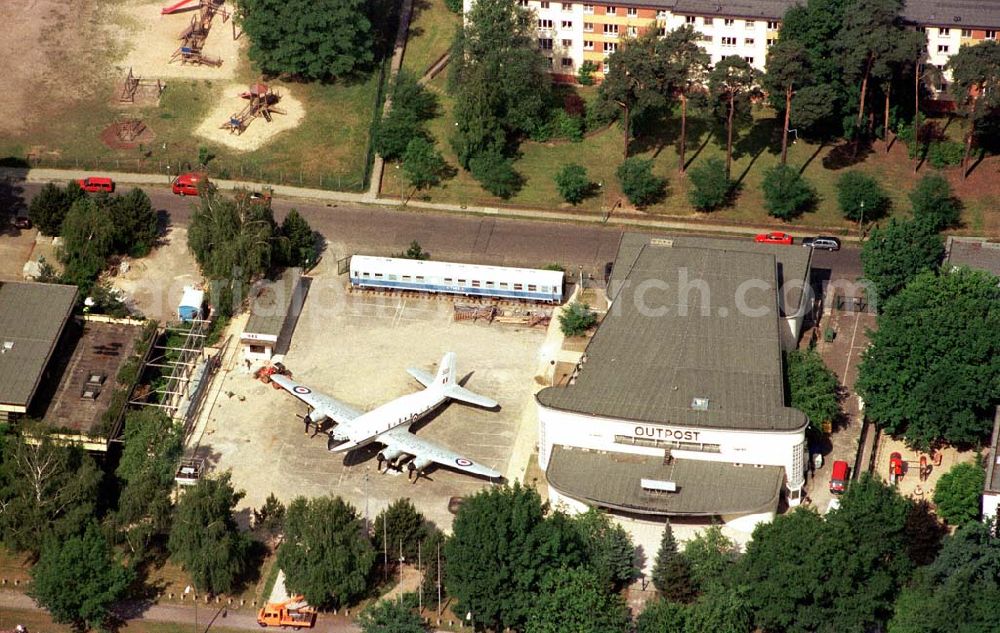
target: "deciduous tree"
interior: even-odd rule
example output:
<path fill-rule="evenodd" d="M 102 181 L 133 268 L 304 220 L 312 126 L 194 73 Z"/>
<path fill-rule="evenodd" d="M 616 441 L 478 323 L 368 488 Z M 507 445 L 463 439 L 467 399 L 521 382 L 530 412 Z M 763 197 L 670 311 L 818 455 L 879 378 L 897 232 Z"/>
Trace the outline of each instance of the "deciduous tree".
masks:
<path fill-rule="evenodd" d="M 664 105 L 668 79 L 664 57 L 657 52 L 658 40 L 654 29 L 650 29 L 648 33 L 638 38 L 629 39 L 621 43 L 605 62 L 609 69 L 599 89 L 600 98 L 615 104 L 622 109 L 624 134 L 624 144 L 623 157 L 627 160 L 631 128 L 630 124 L 633 116 L 642 111 L 660 108 Z"/>
<path fill-rule="evenodd" d="M 837 395 L 839 384 L 836 374 L 825 365 L 821 356 L 814 349 L 792 350 L 786 357 L 786 369 L 788 380 L 788 386 L 791 397 L 791 406 L 806 414 L 814 431 L 820 431 L 822 422 L 832 421 L 837 417 L 840 411 Z"/>
<path fill-rule="evenodd" d="M 938 514 L 951 525 L 960 525 L 975 520 L 979 517 L 985 476 L 984 470 L 979 464 L 967 463 L 957 464 L 941 477 L 934 489 L 934 502 L 937 507 Z"/>
<path fill-rule="evenodd" d="M 403 555 L 408 560 L 415 562 L 417 558 L 418 545 L 426 539 L 429 533 L 427 521 L 423 515 L 417 511 L 410 500 L 406 498 L 396 500 L 387 508 L 377 515 L 373 524 L 372 532 L 375 549 L 379 552 L 388 551 L 390 559 L 394 560 L 398 558 L 401 546 Z"/>
<path fill-rule="evenodd" d="M 318 256 L 318 236 L 304 218 L 293 208 L 282 222 L 278 233 L 280 246 L 277 250 L 280 255 L 280 263 L 286 266 L 307 268 L 316 263 Z"/>
<path fill-rule="evenodd" d="M 982 123 L 1000 107 L 1000 44 L 994 40 L 985 40 L 982 45 L 961 47 L 948 61 L 947 67 L 952 73 L 951 93 L 967 118 L 967 130 L 965 142 L 965 151 L 962 164 L 964 178 L 969 174 L 968 161 L 975 138 Z"/>
<path fill-rule="evenodd" d="M 211 593 L 226 593 L 234 590 L 240 578 L 247 570 L 250 542 L 248 536 L 241 532 L 235 520 L 233 510 L 245 493 L 235 490 L 232 485 L 230 473 L 226 472 L 217 478 L 202 478 L 182 495 L 176 507 L 168 544 L 171 556 L 189 575 L 195 588 L 200 591 Z"/>
<path fill-rule="evenodd" d="M 70 181 L 63 190 L 53 183 L 46 183 L 35 197 L 30 201 L 28 211 L 31 222 L 45 235 L 54 236 L 60 235 L 63 222 L 73 203 L 78 199 L 86 195 L 75 181 Z"/>
<path fill-rule="evenodd" d="M 597 318 L 596 314 L 590 309 L 589 305 L 573 301 L 570 305 L 563 309 L 559 316 L 560 329 L 565 336 L 580 336 L 596 324 Z"/>
<path fill-rule="evenodd" d="M 113 605 L 123 597 L 134 576 L 133 572 L 116 560 L 112 550 L 95 523 L 90 522 L 82 533 L 64 540 L 51 538 L 46 541 L 37 564 L 31 569 L 32 583 L 28 593 L 48 611 L 56 622 L 70 624 L 81 630 L 88 628 L 105 630 Z"/>
<path fill-rule="evenodd" d="M 866 220 L 871 221 L 881 218 L 888 212 L 891 202 L 888 196 L 877 180 L 858 171 L 848 171 L 837 180 L 837 189 L 838 203 L 842 214 L 845 218 L 862 223 Z"/>
<path fill-rule="evenodd" d="M 583 563 L 583 554 L 577 530 L 565 530 L 545 516 L 546 509 L 535 491 L 515 483 L 512 487 L 492 488 L 468 498 L 460 508 L 453 524 L 453 535 L 445 544 L 446 581 L 449 595 L 458 599 L 457 612 L 470 613 L 472 622 L 497 629 L 503 627 L 521 628 L 526 625 L 542 592 L 542 582 L 547 571 L 561 567 L 572 568 Z"/>
<path fill-rule="evenodd" d="M 433 143 L 424 138 L 417 137 L 410 141 L 403 156 L 402 169 L 408 181 L 415 191 L 419 191 L 439 185 L 448 173 L 448 165 Z"/>
<path fill-rule="evenodd" d="M 688 194 L 689 200 L 696 209 L 703 211 L 712 211 L 726 204 L 733 192 L 733 184 L 727 175 L 726 166 L 720 159 L 714 157 L 705 160 L 691 170 L 688 175 L 692 186 Z"/>
<path fill-rule="evenodd" d="M 797 170 L 786 165 L 780 164 L 769 169 L 765 172 L 762 187 L 768 214 L 782 220 L 790 220 L 798 216 L 815 203 L 817 196 L 814 189 Z"/>
<path fill-rule="evenodd" d="M 688 609 L 685 605 L 670 601 L 666 599 L 662 599 L 652 602 L 648 602 L 637 618 L 636 627 L 637 633 L 686 633 L 686 621 Z"/>
<path fill-rule="evenodd" d="M 903 435 L 911 445 L 925 449 L 938 439 L 953 443 L 978 442 L 989 435 L 1000 374 L 1000 290 L 997 278 L 983 271 L 961 268 L 938 275 L 928 270 L 917 276 L 883 306 L 870 347 L 863 353 L 856 388 L 865 401 L 866 415 L 889 433 Z"/>
<path fill-rule="evenodd" d="M 574 163 L 570 163 L 563 166 L 560 170 L 554 177 L 560 195 L 565 201 L 575 205 L 579 204 L 588 194 L 592 185 L 587 175 L 586 169 L 582 166 Z"/>
<path fill-rule="evenodd" d="M 786 165 L 788 134 L 792 105 L 792 99 L 796 89 L 808 84 L 813 77 L 809 67 L 808 51 L 802 43 L 794 39 L 779 38 L 780 40 L 768 49 L 766 64 L 767 72 L 762 78 L 764 88 L 771 94 L 773 104 L 777 95 L 783 96 L 783 106 L 778 110 L 784 113 L 784 120 L 782 132 L 781 166 Z"/>
<path fill-rule="evenodd" d="M 683 554 L 690 566 L 692 580 L 699 591 L 707 592 L 729 583 L 732 577 L 735 566 L 740 557 L 740 550 L 735 541 L 724 535 L 720 526 L 714 524 L 700 532 L 685 544 Z"/>
<path fill-rule="evenodd" d="M 653 161 L 649 159 L 644 159 L 637 157 L 632 157 L 625 160 L 618 168 L 616 173 L 623 191 L 631 203 L 640 208 L 645 207 L 655 202 L 663 196 L 666 188 L 666 179 L 652 174 Z"/>
<path fill-rule="evenodd" d="M 114 251 L 116 235 L 116 226 L 111 216 L 99 207 L 96 201 L 89 197 L 82 197 L 73 203 L 62 225 L 61 234 L 63 241 L 59 256 L 64 264 L 64 280 L 80 287 L 84 294 L 90 291 L 94 281 L 103 270 L 109 257 Z"/>
<path fill-rule="evenodd" d="M 359 616 L 362 633 L 423 633 L 427 630 L 420 615 L 416 612 L 411 600 L 383 599 L 366 608 Z"/>
<path fill-rule="evenodd" d="M 570 631 L 577 633 L 618 633 L 626 629 L 629 619 L 622 597 L 617 593 L 611 592 L 592 570 L 582 567 L 573 569 L 553 568 L 548 570 L 541 586 L 541 590 L 531 611 L 524 629 L 525 633 L 563 633 Z"/>
<path fill-rule="evenodd" d="M 286 574 L 286 586 L 292 591 L 303 594 L 310 604 L 323 607 L 338 607 L 351 604 L 366 593 L 376 554 L 363 528 L 357 510 L 339 497 L 324 496 L 311 499 L 297 496 L 288 507 L 285 522 L 285 537 L 278 550 L 277 563 Z"/>
<path fill-rule="evenodd" d="M 872 283 L 869 301 L 877 300 L 877 307 L 882 308 L 888 299 L 896 294 L 912 279 L 925 270 L 936 270 L 944 255 L 943 241 L 930 223 L 914 220 L 897 221 L 894 217 L 884 228 L 875 227 L 863 245 L 861 257 L 865 279 Z"/>
<path fill-rule="evenodd" d="M 689 25 L 684 25 L 669 32 L 657 42 L 656 49 L 657 54 L 662 56 L 666 64 L 666 85 L 671 94 L 681 102 L 681 128 L 678 143 L 678 171 L 684 174 L 686 149 L 688 104 L 692 95 L 704 89 L 711 66 L 710 57 L 700 45 L 701 34 L 697 32 Z"/>
<path fill-rule="evenodd" d="M 511 161 L 498 151 L 483 151 L 472 157 L 468 166 L 471 174 L 490 193 L 500 198 L 506 199 L 511 197 L 521 188 L 522 180 L 520 176 L 514 169 Z"/>
<path fill-rule="evenodd" d="M 251 43 L 249 55 L 265 74 L 278 75 L 285 74 L 297 76 L 307 80 L 321 80 L 349 76 L 371 66 L 375 58 L 374 44 L 375 34 L 369 7 L 363 0 L 241 0 L 238 18 Z"/>
<path fill-rule="evenodd" d="M 141 188 L 132 188 L 127 194 L 108 197 L 105 204 L 98 203 L 103 208 L 107 209 L 115 227 L 114 251 L 136 257 L 143 257 L 151 251 L 156 242 L 158 234 L 158 223 L 157 214 L 147 194 Z"/>
<path fill-rule="evenodd" d="M 954 195 L 950 185 L 946 178 L 939 174 L 929 173 L 921 178 L 909 195 L 912 205 L 914 219 L 928 224 L 937 232 L 958 225 L 961 207 L 960 203 Z"/>
<path fill-rule="evenodd" d="M 581 535 L 581 541 L 584 545 L 589 568 L 603 585 L 617 593 L 636 577 L 636 551 L 629 535 L 622 526 L 613 523 L 607 514 L 593 508 L 574 518 Z"/>

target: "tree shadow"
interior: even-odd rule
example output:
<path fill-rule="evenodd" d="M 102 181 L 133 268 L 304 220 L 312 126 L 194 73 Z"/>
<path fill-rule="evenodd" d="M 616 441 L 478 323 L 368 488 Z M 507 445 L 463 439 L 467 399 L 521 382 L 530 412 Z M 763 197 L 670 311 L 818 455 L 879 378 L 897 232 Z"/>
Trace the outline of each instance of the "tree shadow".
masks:
<path fill-rule="evenodd" d="M 824 140 L 819 143 L 816 149 L 808 159 L 802 165 L 799 170 L 799 174 L 802 175 L 809 166 L 819 155 L 826 145 L 826 141 Z"/>
<path fill-rule="evenodd" d="M 668 112 L 658 110 L 644 114 L 633 121 L 633 137 L 629 143 L 630 153 L 643 153 L 649 151 L 653 152 L 652 158 L 657 158 L 664 148 L 680 141 L 680 118 Z M 688 117 L 688 136 L 691 136 L 692 119 Z"/>
<path fill-rule="evenodd" d="M 21 230 L 14 225 L 15 218 L 27 216 L 27 204 L 24 189 L 20 181 L 15 181 L 9 178 L 0 179 L 0 235 L 8 234 L 19 235 Z"/>
<path fill-rule="evenodd" d="M 870 143 L 859 141 L 848 141 L 834 147 L 822 160 L 822 163 L 825 168 L 831 170 L 839 170 L 864 162 L 873 151 Z"/>
<path fill-rule="evenodd" d="M 966 178 L 973 173 L 976 169 L 983 161 L 986 157 L 987 153 L 985 148 L 980 147 L 978 150 L 978 155 L 975 160 L 966 170 L 963 175 L 963 178 Z"/>
<path fill-rule="evenodd" d="M 941 547 L 943 537 L 947 532 L 946 526 L 941 523 L 933 513 L 930 504 L 927 500 L 921 500 L 911 505 L 907 515 L 904 529 L 907 536 L 906 540 L 908 553 L 912 561 L 920 566 L 926 565 L 934 561 Z"/>
<path fill-rule="evenodd" d="M 751 155 L 754 160 L 766 150 L 773 154 L 779 154 L 781 145 L 781 128 L 775 125 L 775 119 L 762 119 L 751 125 L 748 131 L 740 136 L 733 145 L 733 159 L 737 160 L 747 155 Z"/>
<path fill-rule="evenodd" d="M 697 143 L 700 137 L 701 141 L 694 152 L 688 152 L 684 165 L 684 169 L 687 170 L 704 150 L 715 135 L 715 130 L 707 123 L 702 120 L 700 129 L 697 129 L 697 134 L 689 132 L 688 137 L 689 141 L 693 140 Z M 692 128 L 689 124 L 689 130 Z"/>

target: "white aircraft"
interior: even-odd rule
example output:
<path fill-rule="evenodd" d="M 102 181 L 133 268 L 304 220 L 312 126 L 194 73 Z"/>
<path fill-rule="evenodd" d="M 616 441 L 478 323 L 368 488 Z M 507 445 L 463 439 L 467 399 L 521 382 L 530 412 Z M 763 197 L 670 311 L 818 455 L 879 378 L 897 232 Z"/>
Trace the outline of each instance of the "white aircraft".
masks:
<path fill-rule="evenodd" d="M 317 392 L 282 375 L 270 376 L 273 381 L 310 406 L 311 410 L 305 419 L 306 424 L 319 425 L 327 419 L 336 424 L 329 432 L 328 449 L 332 452 L 343 452 L 374 442 L 382 444 L 385 448 L 378 453 L 379 469 L 386 463 L 386 471 L 391 467 L 401 468 L 406 463 L 409 477 L 413 483 L 432 462 L 496 480 L 502 476 L 499 472 L 475 462 L 435 443 L 418 438 L 409 430 L 410 426 L 447 400 L 452 399 L 487 408 L 497 408 L 498 402 L 464 389 L 455 379 L 455 352 L 444 354 L 436 376 L 415 368 L 408 368 L 408 373 L 424 386 L 425 390 L 399 397 L 364 414 L 329 396 Z"/>

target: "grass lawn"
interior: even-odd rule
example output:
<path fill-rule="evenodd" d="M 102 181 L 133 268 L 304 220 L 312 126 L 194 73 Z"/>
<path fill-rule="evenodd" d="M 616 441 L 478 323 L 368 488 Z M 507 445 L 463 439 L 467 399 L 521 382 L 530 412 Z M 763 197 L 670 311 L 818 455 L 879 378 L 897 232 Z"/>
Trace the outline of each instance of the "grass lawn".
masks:
<path fill-rule="evenodd" d="M 780 122 L 771 110 L 761 109 L 755 113 L 755 126 L 741 131 L 735 138 L 732 177 L 741 187 L 735 205 L 709 213 L 698 213 L 687 200 L 688 178 L 677 173 L 678 117 L 663 121 L 656 130 L 643 132 L 631 142 L 630 155 L 654 159 L 654 172 L 668 179 L 666 198 L 644 210 L 647 215 L 732 224 L 796 226 L 845 234 L 857 227 L 841 217 L 836 197 L 836 183 L 842 174 L 854 168 L 878 178 L 893 200 L 892 216 L 908 217 L 910 205 L 907 195 L 919 177 L 934 170 L 925 165 L 915 177 L 903 143 L 896 143 L 888 155 L 878 142 L 870 153 L 859 155 L 858 162 L 851 164 L 851 151 L 836 145 L 821 145 L 799 140 L 789 145 L 788 164 L 799 169 L 818 192 L 819 201 L 815 209 L 786 224 L 767 215 L 760 186 L 766 170 L 780 162 Z M 486 193 L 468 173 L 460 170 L 456 177 L 417 197 L 424 199 L 472 206 L 548 208 L 594 215 L 620 201 L 631 210 L 621 191 L 615 173 L 623 155 L 622 129 L 616 124 L 591 134 L 580 144 L 559 140 L 542 143 L 523 142 L 514 166 L 524 179 L 524 186 L 517 195 L 505 202 Z M 988 159 L 964 183 L 956 169 L 943 170 L 966 205 L 963 233 L 1000 233 L 1000 220 L 995 203 L 1000 195 L 987 174 L 996 170 L 995 159 Z M 585 167 L 592 182 L 601 184 L 591 197 L 576 207 L 562 202 L 552 177 L 562 166 L 573 161 Z M 710 157 L 725 158 L 724 131 L 714 133 L 705 122 L 689 119 L 687 149 L 688 170 Z M 429 86 L 440 98 L 442 115 L 428 125 L 446 159 L 454 165 L 458 163 L 448 141 L 454 127 L 451 111 L 452 101 L 445 91 L 445 77 L 437 76 Z M 405 185 L 401 188 L 399 168 L 387 168 L 382 192 L 389 197 L 409 193 Z M 597 93 L 593 87 L 580 89 L 583 98 L 592 99 Z M 952 133 L 961 128 L 956 121 L 947 130 Z"/>
<path fill-rule="evenodd" d="M 422 76 L 438 58 L 449 50 L 456 27 L 461 23 L 461 17 L 448 9 L 443 0 L 413 0 L 413 12 L 402 67 L 418 77 Z"/>

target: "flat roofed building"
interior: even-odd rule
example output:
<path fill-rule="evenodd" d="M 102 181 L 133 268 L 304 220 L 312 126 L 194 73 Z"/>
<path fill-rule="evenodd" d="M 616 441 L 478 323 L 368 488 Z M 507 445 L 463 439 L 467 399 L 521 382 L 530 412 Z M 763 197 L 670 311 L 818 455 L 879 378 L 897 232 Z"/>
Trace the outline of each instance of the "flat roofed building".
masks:
<path fill-rule="evenodd" d="M 257 288 L 250 302 L 250 316 L 241 336 L 244 358 L 252 362 L 261 361 L 269 361 L 274 354 L 281 354 L 286 351 L 304 302 L 306 289 L 300 268 L 289 268 L 276 281 L 268 281 Z"/>
<path fill-rule="evenodd" d="M 585 352 L 569 386 L 545 388 L 538 393 L 540 465 L 547 473 L 551 498 L 579 511 L 590 505 L 647 516 L 717 517 L 744 532 L 775 515 L 783 488 L 791 505 L 798 505 L 804 483 L 807 417 L 785 403 L 782 351 L 791 335 L 778 304 L 780 281 L 798 280 L 799 289 L 789 302 L 797 314 L 812 298 L 802 279 L 808 279 L 809 249 L 694 238 L 656 240 L 643 236 L 625 236 L 609 284 L 612 303 Z M 643 480 L 670 484 L 644 487 Z"/>
<path fill-rule="evenodd" d="M 36 392 L 46 373 L 46 369 L 76 302 L 77 290 L 75 286 L 40 283 L 0 282 L 0 421 L 12 420 L 28 411 Z"/>

